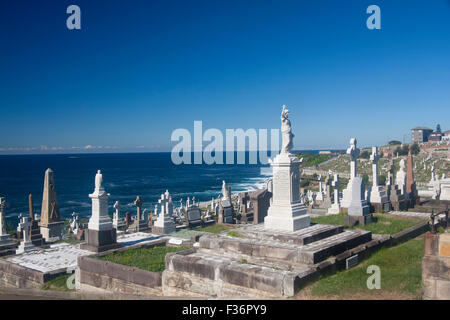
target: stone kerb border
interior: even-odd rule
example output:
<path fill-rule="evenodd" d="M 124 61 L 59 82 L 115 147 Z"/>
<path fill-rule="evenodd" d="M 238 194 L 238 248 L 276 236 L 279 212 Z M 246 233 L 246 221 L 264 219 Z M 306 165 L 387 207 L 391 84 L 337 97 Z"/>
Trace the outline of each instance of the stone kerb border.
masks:
<path fill-rule="evenodd" d="M 14 263 L 7 261 L 3 259 L 0 259 L 0 285 L 5 287 L 14 288 L 39 288 L 46 282 L 65 273 L 66 273 L 66 269 L 62 269 L 45 273 L 39 271 L 24 267 Z"/>
<path fill-rule="evenodd" d="M 136 267 L 127 266 L 107 261 L 97 259 L 97 257 L 105 256 L 114 252 L 127 251 L 125 250 L 140 248 L 152 248 L 158 246 L 173 246 L 168 243 L 169 238 L 162 238 L 159 241 L 145 244 L 138 244 L 118 249 L 114 249 L 91 256 L 86 256 L 78 257 L 78 273 L 79 283 L 82 289 L 88 287 L 90 289 L 94 288 L 123 293 L 140 294 L 156 294 L 152 289 L 160 290 L 162 283 L 162 273 L 143 270 Z M 178 252 L 183 253 L 184 251 Z"/>

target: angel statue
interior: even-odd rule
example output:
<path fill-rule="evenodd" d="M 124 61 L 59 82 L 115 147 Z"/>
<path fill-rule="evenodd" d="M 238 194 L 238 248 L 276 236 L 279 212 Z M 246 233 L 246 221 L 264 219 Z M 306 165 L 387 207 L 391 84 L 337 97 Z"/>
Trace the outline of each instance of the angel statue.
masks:
<path fill-rule="evenodd" d="M 281 153 L 289 154 L 293 147 L 293 141 L 294 135 L 291 131 L 291 123 L 289 119 L 288 118 L 289 110 L 287 110 L 285 105 L 283 105 L 283 109 L 281 115 L 281 126 L 282 140 L 282 144 Z"/>

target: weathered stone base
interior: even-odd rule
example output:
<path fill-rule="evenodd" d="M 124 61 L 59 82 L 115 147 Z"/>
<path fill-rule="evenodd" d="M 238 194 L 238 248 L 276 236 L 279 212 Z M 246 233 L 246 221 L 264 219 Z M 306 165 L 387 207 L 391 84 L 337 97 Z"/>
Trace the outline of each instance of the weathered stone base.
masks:
<path fill-rule="evenodd" d="M 278 232 L 265 230 L 262 224 L 246 227 L 241 227 L 238 232 L 251 239 L 278 241 L 282 243 L 302 245 L 306 245 L 313 242 L 318 241 L 343 232 L 343 226 L 316 224 L 306 228 L 292 232 Z"/>
<path fill-rule="evenodd" d="M 200 237 L 198 247 L 181 252 L 166 255 L 166 269 L 163 273 L 162 287 L 165 295 L 181 295 L 198 297 L 239 298 L 264 298 L 292 296 L 307 282 L 316 275 L 318 270 L 325 270 L 333 265 L 342 264 L 340 256 L 345 253 L 345 257 L 356 254 L 366 250 L 365 244 L 371 243 L 372 237 L 371 232 L 362 230 L 343 230 L 342 226 L 322 225 L 318 224 L 294 232 L 266 230 L 262 225 L 240 227 L 236 231 L 243 237 L 233 237 L 224 235 L 216 236 L 205 235 Z"/>
<path fill-rule="evenodd" d="M 174 226 L 164 227 L 165 228 L 154 226 L 152 227 L 151 232 L 157 234 L 166 234 L 171 233 L 176 231 L 176 229 L 175 224 Z"/>
<path fill-rule="evenodd" d="M 61 236 L 64 232 L 65 228 L 65 224 L 62 220 L 61 222 L 56 222 L 50 223 L 46 225 L 41 225 L 40 227 L 40 231 L 43 237 L 46 241 L 48 241 L 53 238 L 58 237 L 56 238 L 61 238 Z"/>
<path fill-rule="evenodd" d="M 348 215 L 345 216 L 345 224 L 349 226 L 353 226 L 358 224 L 363 226 L 368 224 L 371 223 L 372 219 L 372 214 L 367 214 L 362 216 Z"/>
<path fill-rule="evenodd" d="M 422 261 L 422 287 L 423 299 L 442 300 L 450 300 L 450 234 L 437 234 L 427 233 L 425 236 L 425 255 Z"/>
<path fill-rule="evenodd" d="M 384 211 L 386 212 L 390 211 L 391 205 L 389 201 L 388 202 L 380 203 L 370 203 L 371 212 L 380 212 Z"/>
<path fill-rule="evenodd" d="M 5 236 L 0 236 L 0 256 L 3 256 L 13 254 L 15 253 L 17 246 L 16 242 L 15 242 L 11 239 L 9 235 L 3 235 Z"/>
<path fill-rule="evenodd" d="M 404 200 L 400 201 L 391 201 L 391 205 L 394 211 L 403 211 L 408 209 L 408 204 L 407 200 Z"/>
<path fill-rule="evenodd" d="M 327 214 L 328 215 L 339 214 L 341 210 L 341 208 L 340 204 L 334 204 L 328 209 Z"/>
<path fill-rule="evenodd" d="M 150 231 L 149 225 L 143 222 L 137 223 L 136 221 L 131 225 L 129 226 L 127 230 L 131 232 L 145 232 Z"/>
<path fill-rule="evenodd" d="M 27 252 L 36 251 L 37 249 L 32 243 L 31 241 L 27 241 L 27 242 L 22 241 L 19 246 L 16 252 L 18 254 L 24 253 Z"/>
<path fill-rule="evenodd" d="M 366 204 L 368 203 L 363 202 L 359 203 L 351 203 L 349 207 L 348 208 L 348 213 L 349 215 L 362 216 L 366 215 L 370 213 L 370 207 Z"/>
<path fill-rule="evenodd" d="M 112 228 L 113 229 L 99 231 L 87 229 L 85 235 L 86 239 L 86 243 L 81 244 L 80 247 L 81 249 L 86 250 L 93 252 L 101 252 L 121 247 L 122 245 L 116 242 L 116 229 Z"/>

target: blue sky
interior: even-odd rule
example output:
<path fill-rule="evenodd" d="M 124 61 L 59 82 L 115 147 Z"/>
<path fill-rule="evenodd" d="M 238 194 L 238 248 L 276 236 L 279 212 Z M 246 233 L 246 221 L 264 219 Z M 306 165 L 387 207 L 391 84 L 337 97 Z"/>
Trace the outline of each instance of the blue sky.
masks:
<path fill-rule="evenodd" d="M 361 146 L 379 145 L 393 139 L 410 141 L 410 128 L 420 125 L 435 128 L 439 122 L 443 130 L 450 130 L 450 2 L 446 0 L 420 1 L 331 1 L 317 0 L 299 1 L 193 0 L 189 1 L 101 0 L 42 1 L 6 0 L 0 3 L 0 91 L 1 105 L 0 128 L 0 153 L 30 152 L 169 151 L 174 144 L 169 140 L 173 129 L 184 128 L 193 131 L 193 120 L 202 120 L 204 129 L 249 128 L 279 128 L 282 103 L 288 105 L 295 138 L 295 149 L 345 148 L 353 135 Z M 81 30 L 68 30 L 66 9 L 71 3 L 81 7 Z M 381 30 L 368 30 L 366 7 L 376 3 L 381 9 Z"/>

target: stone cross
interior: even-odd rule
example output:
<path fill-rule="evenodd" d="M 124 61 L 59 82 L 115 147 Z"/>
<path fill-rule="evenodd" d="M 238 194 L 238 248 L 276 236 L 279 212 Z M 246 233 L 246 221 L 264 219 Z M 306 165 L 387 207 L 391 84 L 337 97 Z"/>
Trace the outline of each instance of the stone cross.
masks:
<path fill-rule="evenodd" d="M 336 173 L 334 176 L 334 181 L 333 179 L 332 185 L 334 189 L 334 202 L 335 204 L 339 204 L 339 187 L 340 185 L 339 174 Z"/>
<path fill-rule="evenodd" d="M 6 206 L 6 202 L 4 197 L 0 197 L 0 236 L 2 236 L 6 235 L 5 216 Z"/>
<path fill-rule="evenodd" d="M 378 185 L 378 161 L 380 157 L 378 154 L 378 151 L 376 146 L 374 147 L 372 147 L 372 155 L 371 153 L 370 159 L 372 163 L 373 184 L 373 186 L 375 189 Z"/>
<path fill-rule="evenodd" d="M 141 219 L 141 211 L 143 203 L 143 202 L 140 196 L 137 196 L 136 200 L 135 200 L 134 204 L 137 208 L 137 221 L 139 222 Z"/>
<path fill-rule="evenodd" d="M 32 224 L 32 222 L 30 222 L 28 217 L 22 217 L 22 218 L 20 225 L 21 229 L 22 227 L 23 233 L 23 238 L 25 243 L 30 241 L 30 234 L 29 230 Z"/>
<path fill-rule="evenodd" d="M 158 203 L 160 203 L 163 216 L 164 214 L 165 216 L 168 212 L 169 197 L 169 193 L 167 189 L 165 193 L 161 195 L 161 199 L 158 200 Z"/>
<path fill-rule="evenodd" d="M 357 166 L 356 162 L 358 157 L 360 153 L 360 149 L 357 148 L 357 142 L 356 138 L 351 138 L 350 141 L 350 148 L 348 148 L 346 152 L 350 157 L 351 162 L 350 167 L 351 171 L 350 175 L 350 179 L 351 179 L 357 176 Z"/>

